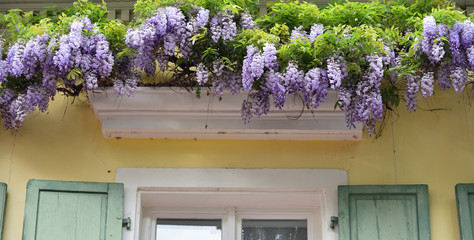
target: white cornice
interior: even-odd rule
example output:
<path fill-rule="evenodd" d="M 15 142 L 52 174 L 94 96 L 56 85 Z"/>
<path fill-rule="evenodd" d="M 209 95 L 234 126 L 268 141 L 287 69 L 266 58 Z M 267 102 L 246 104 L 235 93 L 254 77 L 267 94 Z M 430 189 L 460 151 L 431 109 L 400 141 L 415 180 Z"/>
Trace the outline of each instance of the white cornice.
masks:
<path fill-rule="evenodd" d="M 242 94 L 233 95 L 227 92 L 220 101 L 211 96 L 205 96 L 205 89 L 201 98 L 197 99 L 193 93 L 173 88 L 140 88 L 134 97 L 118 96 L 110 89 L 98 91 L 89 94 L 91 105 L 97 119 L 101 120 L 103 137 L 155 138 L 226 139 L 267 139 L 290 140 L 361 140 L 362 132 L 361 127 L 349 130 L 346 126 L 344 113 L 339 110 L 334 110 L 336 99 L 336 92 L 330 92 L 326 101 L 316 110 L 311 111 L 304 108 L 299 97 L 292 97 L 288 100 L 284 110 L 272 109 L 268 115 L 252 119 L 251 123 L 245 125 L 241 118 L 241 108 L 242 102 L 248 95 Z"/>

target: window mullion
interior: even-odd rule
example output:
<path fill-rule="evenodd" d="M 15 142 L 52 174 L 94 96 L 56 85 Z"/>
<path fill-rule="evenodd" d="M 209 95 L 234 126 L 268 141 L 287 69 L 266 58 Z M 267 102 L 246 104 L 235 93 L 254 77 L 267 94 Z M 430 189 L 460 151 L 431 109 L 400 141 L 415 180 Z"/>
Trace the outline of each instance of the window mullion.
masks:
<path fill-rule="evenodd" d="M 236 234 L 236 240 L 242 240 L 242 224 L 243 218 L 239 216 L 237 216 L 236 219 L 236 232 L 237 230 L 238 234 Z"/>
<path fill-rule="evenodd" d="M 236 226 L 236 212 L 235 207 L 229 207 L 225 209 L 227 210 L 226 220 L 225 224 L 223 228 L 223 240 L 235 240 L 237 239 Z"/>

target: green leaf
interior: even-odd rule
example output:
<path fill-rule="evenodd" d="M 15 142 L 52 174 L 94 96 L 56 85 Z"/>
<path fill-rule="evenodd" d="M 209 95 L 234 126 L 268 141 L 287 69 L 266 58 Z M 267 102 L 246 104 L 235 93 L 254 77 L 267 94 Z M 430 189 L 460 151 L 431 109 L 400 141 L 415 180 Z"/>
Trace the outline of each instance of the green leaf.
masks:
<path fill-rule="evenodd" d="M 202 90 L 200 85 L 197 85 L 195 86 L 196 90 L 196 98 L 199 99 L 200 99 L 201 95 L 201 90 Z"/>
<path fill-rule="evenodd" d="M 235 5 L 226 5 L 222 8 L 224 9 L 228 9 L 231 10 L 234 14 L 238 14 L 240 9 L 242 9 L 239 6 Z"/>
<path fill-rule="evenodd" d="M 75 68 L 71 70 L 67 75 L 67 79 L 73 80 L 77 80 L 79 78 L 83 76 L 83 74 L 81 70 L 79 69 L 81 68 Z"/>

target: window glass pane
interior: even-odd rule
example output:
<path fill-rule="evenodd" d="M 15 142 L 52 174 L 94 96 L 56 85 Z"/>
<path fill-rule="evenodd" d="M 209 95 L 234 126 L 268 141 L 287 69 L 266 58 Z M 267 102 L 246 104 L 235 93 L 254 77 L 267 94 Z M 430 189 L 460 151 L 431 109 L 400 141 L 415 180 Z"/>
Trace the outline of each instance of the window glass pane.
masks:
<path fill-rule="evenodd" d="M 222 240 L 222 224 L 220 219 L 161 219 L 157 219 L 156 236 L 157 240 Z"/>
<path fill-rule="evenodd" d="M 307 240 L 307 220 L 251 220 L 243 219 L 242 224 L 242 240 Z"/>

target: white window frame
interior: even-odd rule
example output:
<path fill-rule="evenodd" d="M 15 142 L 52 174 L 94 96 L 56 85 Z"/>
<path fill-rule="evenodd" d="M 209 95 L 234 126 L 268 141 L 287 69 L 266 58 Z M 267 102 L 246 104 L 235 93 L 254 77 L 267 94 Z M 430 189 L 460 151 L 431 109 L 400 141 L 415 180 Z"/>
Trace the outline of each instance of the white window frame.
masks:
<path fill-rule="evenodd" d="M 304 190 L 297 191 L 293 190 L 235 189 L 184 189 L 154 188 L 153 190 L 147 189 L 139 189 L 137 193 L 138 197 L 138 202 L 142 202 L 141 206 L 140 220 L 139 239 L 154 240 L 156 231 L 156 221 L 158 218 L 195 219 L 222 219 L 222 234 L 223 240 L 240 240 L 242 227 L 241 222 L 243 218 L 250 219 L 263 219 L 267 220 L 274 219 L 301 220 L 307 220 L 308 239 L 315 239 L 315 235 L 321 235 L 321 225 L 320 221 L 315 222 L 315 216 L 320 216 L 320 208 L 310 200 L 294 200 L 298 198 L 319 199 L 321 194 L 320 191 L 312 191 Z M 205 197 L 208 196 L 213 196 L 213 203 L 219 204 L 217 206 L 206 202 L 204 208 L 199 202 L 199 197 Z M 262 207 L 261 201 L 283 201 L 285 205 L 272 203 L 281 208 L 275 208 L 266 206 Z M 163 203 L 159 198 L 164 196 L 180 202 L 179 206 L 168 206 L 175 203 Z M 151 197 L 152 200 L 149 199 L 142 201 L 142 196 Z M 302 202 L 308 207 L 302 208 L 299 206 Z M 156 205 L 149 207 L 150 202 L 154 202 Z M 241 206 L 253 206 L 254 208 L 244 208 Z M 232 204 L 227 201 L 230 198 L 232 199 Z M 219 199 L 220 196 L 225 196 L 225 199 Z M 183 201 L 183 195 L 187 197 Z M 238 204 L 244 202 L 244 204 Z"/>
<path fill-rule="evenodd" d="M 148 240 L 142 233 L 154 234 L 154 230 L 146 227 L 154 225 L 147 221 L 157 221 L 154 217 L 163 214 L 178 214 L 172 209 L 159 209 L 143 208 L 142 203 L 142 197 L 157 191 L 173 192 L 177 190 L 202 191 L 227 191 L 235 190 L 276 192 L 281 191 L 295 192 L 302 191 L 311 191 L 318 192 L 320 197 L 318 211 L 315 218 L 307 217 L 308 224 L 317 224 L 321 227 L 320 239 L 329 240 L 338 240 L 337 229 L 330 229 L 330 216 L 337 216 L 337 185 L 348 185 L 347 171 L 337 169 L 201 169 L 144 168 L 125 168 L 116 170 L 116 182 L 124 183 L 124 216 L 132 219 L 131 230 L 124 229 L 122 240 Z M 238 209 L 236 219 L 247 216 L 263 216 L 261 210 L 255 209 Z M 277 209 L 272 213 L 268 213 L 267 217 L 274 217 L 274 219 L 286 214 L 294 214 L 298 219 L 298 212 L 286 211 L 281 212 Z M 203 209 L 200 216 L 214 216 L 212 212 Z M 237 236 L 235 230 L 229 232 L 227 236 Z M 319 240 L 319 237 L 310 237 L 308 232 L 309 240 Z M 235 225 L 240 220 L 233 220 Z M 186 214 L 193 213 L 189 210 Z M 151 216 L 146 218 L 143 216 Z"/>
<path fill-rule="evenodd" d="M 147 211 L 146 214 L 149 215 L 141 219 L 148 219 L 146 225 L 143 229 L 142 233 L 144 238 L 140 237 L 142 239 L 155 239 L 156 233 L 156 220 L 159 218 L 168 218 L 191 219 L 222 219 L 222 235 L 227 235 L 228 228 L 223 227 L 228 224 L 227 219 L 226 212 L 222 211 L 210 210 L 193 210 L 189 209 L 163 210 L 157 210 Z"/>
<path fill-rule="evenodd" d="M 315 239 L 314 233 L 315 231 L 315 221 L 313 212 L 304 211 L 298 212 L 287 212 L 269 211 L 265 213 L 261 211 L 246 211 L 244 210 L 237 214 L 236 223 L 236 233 L 242 233 L 242 220 L 245 219 L 259 220 L 259 219 L 263 220 L 276 219 L 281 220 L 279 219 L 300 220 L 307 220 L 307 233 L 308 239 Z M 236 234 L 236 240 L 242 240 L 240 234 Z"/>

